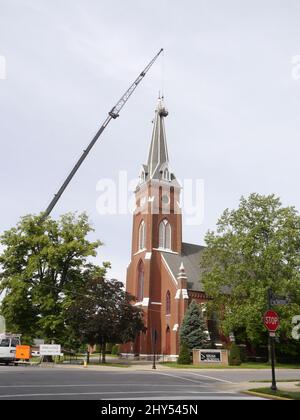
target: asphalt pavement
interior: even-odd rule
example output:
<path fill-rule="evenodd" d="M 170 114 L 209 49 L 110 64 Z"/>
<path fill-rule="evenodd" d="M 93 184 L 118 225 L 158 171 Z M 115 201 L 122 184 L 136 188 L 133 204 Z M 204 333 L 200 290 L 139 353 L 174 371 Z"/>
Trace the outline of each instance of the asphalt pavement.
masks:
<path fill-rule="evenodd" d="M 188 400 L 227 399 L 231 400 L 238 399 L 256 399 L 242 393 L 241 390 L 246 389 L 245 383 L 250 380 L 269 379 L 270 375 L 269 371 L 253 370 L 242 371 L 238 370 L 186 370 L 159 368 L 153 371 L 150 367 L 128 368 L 115 368 L 111 367 L 99 368 L 91 366 L 87 368 L 79 367 L 44 367 L 40 366 L 30 367 L 0 366 L 0 400 L 146 400 Z M 279 377 L 290 379 L 294 378 L 299 379 L 300 373 L 294 370 L 278 371 Z"/>

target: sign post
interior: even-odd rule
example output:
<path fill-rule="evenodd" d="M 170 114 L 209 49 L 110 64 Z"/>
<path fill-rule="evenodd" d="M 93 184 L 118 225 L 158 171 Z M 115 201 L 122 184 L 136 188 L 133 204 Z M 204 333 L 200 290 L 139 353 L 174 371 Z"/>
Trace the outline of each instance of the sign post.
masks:
<path fill-rule="evenodd" d="M 279 317 L 278 315 L 275 311 L 269 310 L 264 314 L 264 324 L 267 329 L 268 329 L 269 333 L 269 337 L 271 349 L 271 355 L 272 377 L 272 383 L 271 388 L 274 392 L 275 391 L 277 390 L 275 374 L 275 333 L 279 326 Z"/>

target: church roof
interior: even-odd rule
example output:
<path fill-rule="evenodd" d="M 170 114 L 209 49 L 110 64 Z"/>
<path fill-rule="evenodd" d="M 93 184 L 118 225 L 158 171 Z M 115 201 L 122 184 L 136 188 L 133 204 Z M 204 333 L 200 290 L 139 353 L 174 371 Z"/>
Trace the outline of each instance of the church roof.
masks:
<path fill-rule="evenodd" d="M 203 291 L 203 286 L 201 282 L 201 275 L 200 258 L 201 254 L 206 247 L 198 245 L 182 242 L 182 253 L 178 254 L 162 251 L 161 252 L 170 270 L 175 278 L 177 278 L 178 272 L 182 262 L 183 263 L 187 279 L 188 290 Z"/>

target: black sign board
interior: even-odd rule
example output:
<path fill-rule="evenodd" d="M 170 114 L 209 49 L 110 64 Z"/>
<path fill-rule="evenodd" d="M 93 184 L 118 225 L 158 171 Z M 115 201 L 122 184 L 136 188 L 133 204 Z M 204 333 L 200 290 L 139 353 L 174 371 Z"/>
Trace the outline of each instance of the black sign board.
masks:
<path fill-rule="evenodd" d="M 207 363 L 215 362 L 220 363 L 221 361 L 221 352 L 219 351 L 201 351 L 200 354 L 202 363 L 203 362 L 209 362 Z"/>

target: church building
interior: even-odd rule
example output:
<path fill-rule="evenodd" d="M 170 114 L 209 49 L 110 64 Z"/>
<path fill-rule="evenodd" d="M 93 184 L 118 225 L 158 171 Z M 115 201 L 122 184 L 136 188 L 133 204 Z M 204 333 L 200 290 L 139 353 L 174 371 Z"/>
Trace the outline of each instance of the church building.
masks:
<path fill-rule="evenodd" d="M 135 304 L 143 308 L 145 329 L 138 337 L 134 343 L 128 343 L 122 346 L 122 354 L 128 356 L 138 356 L 142 358 L 149 358 L 154 353 L 163 356 L 164 360 L 175 360 L 179 353 L 179 330 L 185 313 L 190 302 L 194 300 L 204 304 L 207 300 L 201 284 L 200 255 L 204 247 L 182 241 L 182 218 L 180 202 L 181 187 L 174 173 L 170 171 L 164 119 L 169 115 L 161 98 L 155 112 L 152 136 L 147 163 L 142 168 L 138 184 L 135 191 L 136 205 L 133 217 L 132 243 L 131 260 L 127 271 L 126 290 L 137 298 Z"/>

